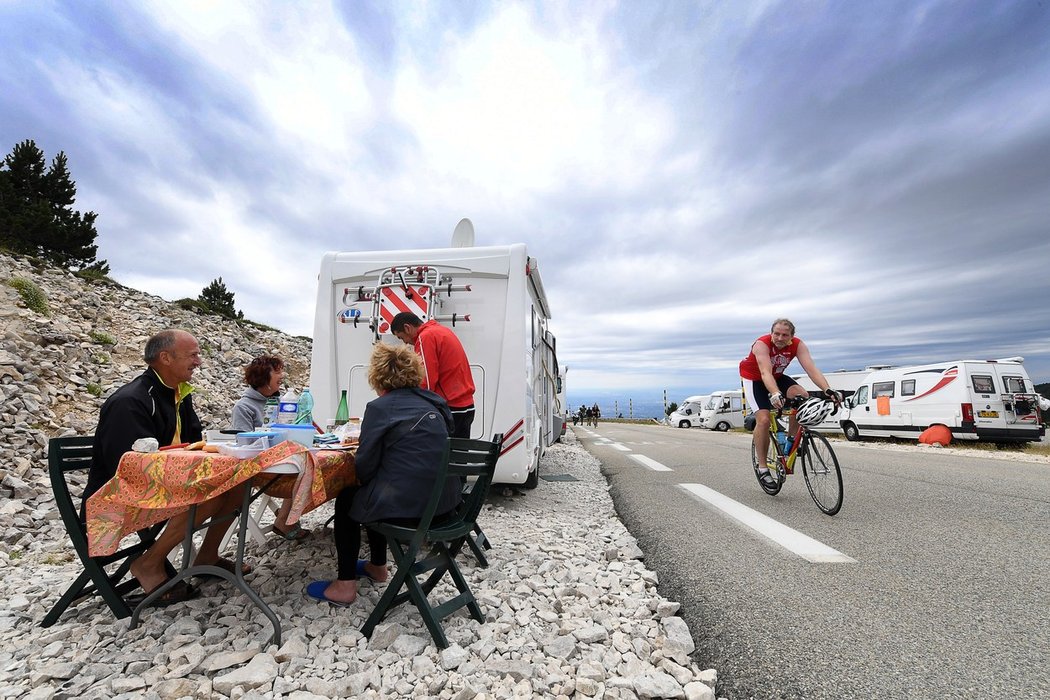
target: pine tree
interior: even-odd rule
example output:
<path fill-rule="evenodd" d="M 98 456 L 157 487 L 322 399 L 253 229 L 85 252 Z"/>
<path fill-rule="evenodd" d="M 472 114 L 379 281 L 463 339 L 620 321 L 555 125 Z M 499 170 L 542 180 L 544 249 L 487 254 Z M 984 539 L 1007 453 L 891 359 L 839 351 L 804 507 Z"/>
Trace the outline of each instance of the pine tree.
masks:
<path fill-rule="evenodd" d="M 71 269 L 91 269 L 103 274 L 108 273 L 109 267 L 105 260 L 97 260 L 96 230 L 94 224 L 98 214 L 92 212 L 82 213 L 74 210 L 76 186 L 69 173 L 67 159 L 63 151 L 56 155 L 49 168 L 45 170 L 45 155 L 31 139 L 16 145 L 0 166 L 0 245 L 14 252 L 39 257 Z"/>
<path fill-rule="evenodd" d="M 230 318 L 240 318 L 244 315 L 236 312 L 234 304 L 235 295 L 227 289 L 221 277 L 219 277 L 202 290 L 198 300 L 213 313 Z"/>

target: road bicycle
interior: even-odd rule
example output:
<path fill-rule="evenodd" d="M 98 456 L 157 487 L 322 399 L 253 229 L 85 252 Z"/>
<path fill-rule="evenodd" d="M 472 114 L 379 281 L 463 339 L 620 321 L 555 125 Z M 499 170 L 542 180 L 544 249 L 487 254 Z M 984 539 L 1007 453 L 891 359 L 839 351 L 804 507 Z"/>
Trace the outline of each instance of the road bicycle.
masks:
<path fill-rule="evenodd" d="M 832 516 L 839 512 L 843 501 L 843 488 L 841 472 L 837 458 L 827 438 L 800 423 L 786 454 L 777 438 L 781 418 L 789 417 L 809 397 L 796 397 L 786 401 L 782 408 L 772 413 L 770 424 L 769 455 L 775 457 L 769 469 L 773 484 L 768 484 L 763 481 L 759 472 L 760 467 L 753 437 L 752 444 L 752 462 L 756 477 L 764 491 L 770 495 L 778 495 L 788 475 L 793 474 L 795 462 L 800 460 L 803 475 L 810 494 L 818 508 L 827 515 Z"/>

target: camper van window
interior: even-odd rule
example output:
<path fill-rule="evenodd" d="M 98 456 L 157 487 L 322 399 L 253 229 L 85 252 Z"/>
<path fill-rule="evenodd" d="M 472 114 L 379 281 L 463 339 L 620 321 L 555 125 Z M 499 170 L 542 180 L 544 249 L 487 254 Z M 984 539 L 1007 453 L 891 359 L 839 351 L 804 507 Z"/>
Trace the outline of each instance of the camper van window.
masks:
<path fill-rule="evenodd" d="M 866 404 L 868 400 L 868 385 L 860 386 L 852 398 L 850 406 L 858 406 Z"/>
<path fill-rule="evenodd" d="M 872 397 L 877 398 L 883 396 L 891 397 L 891 398 L 895 396 L 895 383 L 891 381 L 887 382 L 877 382 L 872 384 Z"/>
<path fill-rule="evenodd" d="M 972 383 L 975 392 L 982 394 L 990 394 L 995 392 L 993 380 L 991 376 L 983 375 L 972 375 Z"/>
<path fill-rule="evenodd" d="M 1004 376 L 1002 379 L 1004 383 L 1005 391 L 1008 393 L 1027 393 L 1025 387 L 1025 382 L 1022 377 Z"/>
<path fill-rule="evenodd" d="M 914 396 L 916 392 L 915 390 L 916 384 L 916 380 L 912 379 L 913 380 L 902 380 L 901 385 L 901 396 Z"/>

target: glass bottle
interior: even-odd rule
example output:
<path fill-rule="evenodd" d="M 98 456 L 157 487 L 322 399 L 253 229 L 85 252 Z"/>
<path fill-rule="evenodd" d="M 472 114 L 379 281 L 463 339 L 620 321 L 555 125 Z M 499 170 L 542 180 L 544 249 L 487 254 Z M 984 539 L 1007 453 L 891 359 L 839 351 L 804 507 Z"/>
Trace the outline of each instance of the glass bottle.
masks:
<path fill-rule="evenodd" d="M 347 398 L 347 390 L 342 390 L 340 400 L 335 418 L 335 422 L 336 426 L 345 424 L 349 419 L 349 414 Z"/>

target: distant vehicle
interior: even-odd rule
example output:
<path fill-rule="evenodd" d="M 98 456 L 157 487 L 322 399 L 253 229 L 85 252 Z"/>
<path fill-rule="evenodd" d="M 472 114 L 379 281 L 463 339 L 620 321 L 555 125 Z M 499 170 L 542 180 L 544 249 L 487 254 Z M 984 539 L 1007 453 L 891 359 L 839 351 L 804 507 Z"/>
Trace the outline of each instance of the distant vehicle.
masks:
<path fill-rule="evenodd" d="M 848 440 L 858 440 L 864 437 L 893 437 L 917 439 L 920 433 L 931 425 L 943 425 L 950 429 L 954 440 L 1017 442 L 1039 441 L 1046 433 L 1040 417 L 1039 398 L 1022 364 L 1022 357 L 994 360 L 959 360 L 933 364 L 880 369 L 870 373 L 847 402 L 848 410 L 838 418 Z"/>
<path fill-rule="evenodd" d="M 678 408 L 669 415 L 668 421 L 670 425 L 681 428 L 700 427 L 700 413 L 704 404 L 705 404 L 711 395 L 697 395 L 688 397 L 684 400 Z"/>
<path fill-rule="evenodd" d="M 724 390 L 712 393 L 701 411 L 700 418 L 700 427 L 723 432 L 735 427 L 740 428 L 744 427 L 745 411 L 743 403 L 743 390 Z"/>
<path fill-rule="evenodd" d="M 556 416 L 555 421 L 557 425 L 559 418 L 561 425 L 559 433 L 555 439 L 555 442 L 559 442 L 566 433 L 569 410 L 566 398 L 566 379 L 568 370 L 568 366 L 564 366 L 558 374 L 556 385 Z"/>
<path fill-rule="evenodd" d="M 842 393 L 843 397 L 849 399 L 873 371 L 890 368 L 890 365 L 871 365 L 861 370 L 841 370 L 823 373 L 831 388 Z M 810 429 L 826 433 L 842 433 L 841 419 L 844 414 L 844 408 L 840 408 L 817 426 L 811 426 Z M 805 373 L 791 377 L 812 396 L 823 396 L 822 392 Z"/>
<path fill-rule="evenodd" d="M 564 420 L 558 413 L 557 379 L 559 375 L 554 337 L 549 328 L 550 311 L 535 258 L 528 255 L 524 244 L 475 247 L 472 224 L 465 218 L 456 228 L 450 248 L 358 252 L 328 252 L 322 257 L 318 282 L 310 386 L 315 399 L 314 415 L 320 425 L 334 417 L 342 390 L 346 392 L 351 416 L 362 416 L 366 403 L 376 396 L 367 382 L 367 366 L 374 342 L 400 343 L 389 331 L 390 320 L 400 311 L 411 310 L 423 320 L 433 319 L 454 329 L 466 350 L 475 386 L 475 415 L 470 437 L 486 439 L 499 432 L 505 438 L 493 481 L 534 488 L 538 483 L 538 464 L 543 453 L 561 433 Z"/>

